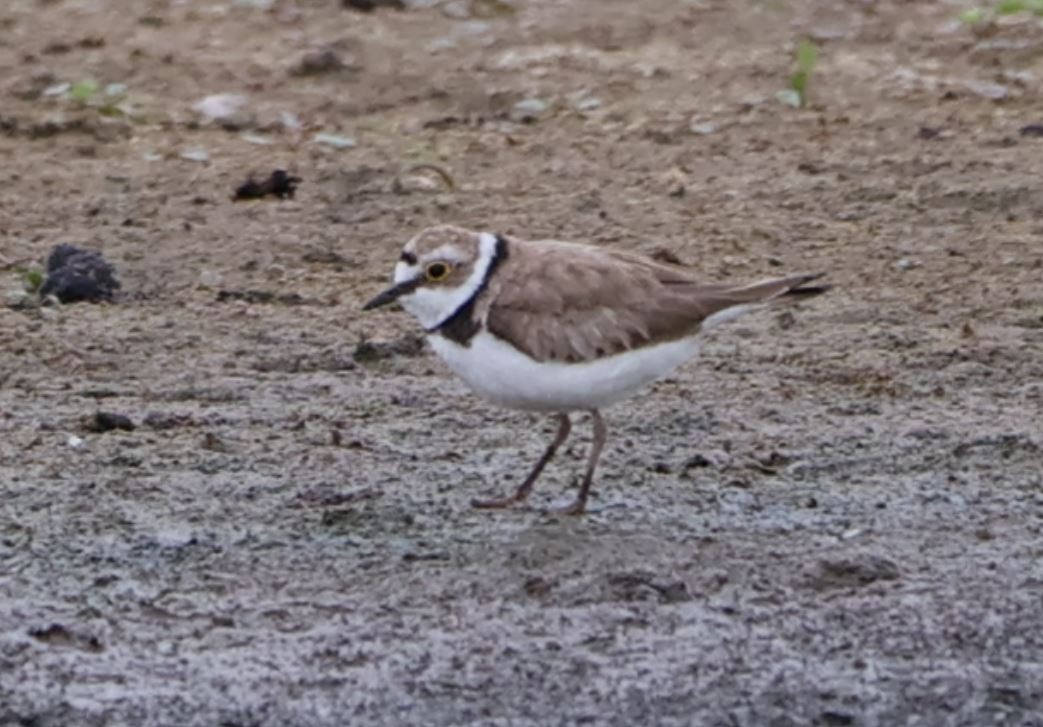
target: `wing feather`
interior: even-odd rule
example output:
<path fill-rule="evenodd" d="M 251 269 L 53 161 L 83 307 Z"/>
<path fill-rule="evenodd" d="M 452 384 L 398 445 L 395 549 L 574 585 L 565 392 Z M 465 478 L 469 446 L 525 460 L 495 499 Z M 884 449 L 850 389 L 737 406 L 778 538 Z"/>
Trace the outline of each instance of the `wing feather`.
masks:
<path fill-rule="evenodd" d="M 701 283 L 686 270 L 665 265 L 639 256 L 571 243 L 509 240 L 510 254 L 488 286 L 478 309 L 490 331 L 539 361 L 584 362 L 657 343 L 694 335 L 706 318 L 729 307 L 769 301 L 806 282 L 810 276 L 794 276 L 741 287 Z"/>

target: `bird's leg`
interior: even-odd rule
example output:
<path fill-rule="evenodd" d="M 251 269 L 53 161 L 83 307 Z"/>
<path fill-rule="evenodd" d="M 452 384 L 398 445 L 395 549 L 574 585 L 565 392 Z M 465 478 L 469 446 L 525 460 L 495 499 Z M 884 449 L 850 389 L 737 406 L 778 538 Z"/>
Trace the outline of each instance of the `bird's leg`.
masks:
<path fill-rule="evenodd" d="M 587 469 L 576 500 L 569 505 L 555 511 L 567 515 L 580 515 L 584 513 L 587 500 L 592 483 L 594 474 L 601 452 L 606 440 L 607 430 L 601 415 L 599 411 L 595 409 L 591 411 L 593 426 L 593 441 L 589 455 Z"/>
<path fill-rule="evenodd" d="M 503 498 L 483 500 L 472 500 L 472 506 L 476 508 L 491 509 L 504 508 L 517 503 L 525 501 L 531 492 L 536 481 L 547 464 L 553 457 L 560 446 L 566 441 L 571 429 L 571 423 L 567 414 L 562 413 L 557 415 L 559 426 L 555 437 L 524 481 L 513 494 Z"/>

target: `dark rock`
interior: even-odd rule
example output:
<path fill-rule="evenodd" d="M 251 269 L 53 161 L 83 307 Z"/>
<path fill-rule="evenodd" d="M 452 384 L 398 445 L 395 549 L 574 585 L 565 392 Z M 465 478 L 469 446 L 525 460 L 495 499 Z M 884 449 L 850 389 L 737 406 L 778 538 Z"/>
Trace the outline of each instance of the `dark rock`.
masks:
<path fill-rule="evenodd" d="M 1033 123 L 1021 127 L 1019 131 L 1020 135 L 1026 137 L 1043 137 L 1043 123 Z"/>
<path fill-rule="evenodd" d="M 34 628 L 29 630 L 29 636 L 42 643 L 53 646 L 78 649 L 92 653 L 101 653 L 105 648 L 96 636 L 73 632 L 63 625 L 56 623 L 44 628 Z"/>
<path fill-rule="evenodd" d="M 541 576 L 534 576 L 527 579 L 523 585 L 523 589 L 528 596 L 535 598 L 541 598 L 547 596 L 553 588 L 554 584 Z"/>
<path fill-rule="evenodd" d="M 229 452 L 229 447 L 221 437 L 211 432 L 205 432 L 202 441 L 200 445 L 202 449 L 213 452 L 224 453 Z"/>
<path fill-rule="evenodd" d="M 342 8 L 365 12 L 371 12 L 378 8 L 392 8 L 398 10 L 404 10 L 406 7 L 404 0 L 342 0 Z"/>
<path fill-rule="evenodd" d="M 713 462 L 703 454 L 695 454 L 684 463 L 683 469 L 701 468 L 713 466 Z"/>
<path fill-rule="evenodd" d="M 313 76 L 331 73 L 346 69 L 350 66 L 334 49 L 326 48 L 305 53 L 300 59 L 290 70 L 290 74 L 296 76 Z"/>
<path fill-rule="evenodd" d="M 98 411 L 94 414 L 87 423 L 85 428 L 90 432 L 99 433 L 103 433 L 115 430 L 132 431 L 137 427 L 128 416 L 118 413 Z"/>

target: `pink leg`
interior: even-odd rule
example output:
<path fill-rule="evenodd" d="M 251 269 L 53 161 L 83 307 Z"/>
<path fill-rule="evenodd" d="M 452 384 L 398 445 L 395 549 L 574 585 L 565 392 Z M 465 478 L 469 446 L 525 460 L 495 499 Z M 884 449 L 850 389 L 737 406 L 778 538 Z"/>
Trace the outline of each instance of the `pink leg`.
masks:
<path fill-rule="evenodd" d="M 556 510 L 559 514 L 572 515 L 580 515 L 584 513 L 586 504 L 593 479 L 594 472 L 607 436 L 607 430 L 603 420 L 598 410 L 591 410 L 593 421 L 593 429 L 594 435 L 591 449 L 589 455 L 587 469 L 576 500 L 571 504 Z"/>
<path fill-rule="evenodd" d="M 571 428 L 571 424 L 567 414 L 557 414 L 559 425 L 555 438 L 550 444 L 525 480 L 512 495 L 501 498 L 482 500 L 472 500 L 472 506 L 476 508 L 489 509 L 501 509 L 526 500 L 531 492 L 536 481 L 549 461 L 553 458 L 557 450 L 565 441 L 569 435 Z"/>

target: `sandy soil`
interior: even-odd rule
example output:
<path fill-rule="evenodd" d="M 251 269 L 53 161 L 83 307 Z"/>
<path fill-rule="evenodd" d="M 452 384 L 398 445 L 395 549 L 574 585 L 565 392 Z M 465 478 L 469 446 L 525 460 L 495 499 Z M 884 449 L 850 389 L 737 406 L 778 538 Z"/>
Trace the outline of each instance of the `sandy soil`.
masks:
<path fill-rule="evenodd" d="M 974 28 L 955 20 L 961 6 L 943 1 L 543 0 L 523 3 L 443 2 L 360 14 L 332 0 L 148 0 L 7 0 L 0 9 L 0 155 L 7 180 L 0 198 L 0 264 L 9 306 L 0 308 L 0 725 L 791 725 L 1043 725 L 1043 139 L 1022 128 L 1043 122 L 1043 29 L 1020 15 Z M 825 270 L 837 289 L 799 310 L 748 317 L 713 335 L 702 358 L 607 416 L 611 431 L 590 516 L 575 520 L 542 514 L 538 507 L 568 499 L 584 464 L 588 425 L 544 476 L 530 510 L 473 512 L 469 499 L 510 489 L 552 436 L 552 422 L 483 405 L 417 344 L 414 321 L 395 311 L 363 316 L 359 304 L 380 289 L 405 238 L 439 220 L 528 237 L 554 236 L 649 252 L 663 247 L 711 279 L 741 281 L 784 271 Z M 100 251 L 118 267 L 124 294 L 115 305 L 18 306 L 19 272 L 64 241 Z M 232 203 L 237 184 L 281 166 L 304 178 L 295 199 Z M 781 104 L 799 38 L 815 38 L 821 53 L 804 110 Z M 192 104 L 222 92 L 246 95 L 246 105 L 221 123 L 203 120 Z M 134 431 L 92 432 L 96 411 L 129 415 Z M 408 168 L 419 163 L 444 167 L 456 188 Z M 320 132 L 355 139 L 353 149 L 314 141 Z"/>

